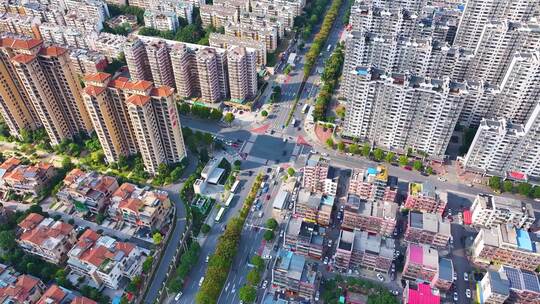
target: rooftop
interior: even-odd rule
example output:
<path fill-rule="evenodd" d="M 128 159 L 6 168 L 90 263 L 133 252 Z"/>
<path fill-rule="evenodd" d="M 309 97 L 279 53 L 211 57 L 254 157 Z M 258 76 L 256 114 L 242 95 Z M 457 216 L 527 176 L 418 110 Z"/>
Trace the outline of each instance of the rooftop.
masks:
<path fill-rule="evenodd" d="M 453 274 L 454 272 L 452 260 L 445 258 L 441 258 L 439 261 L 439 278 L 440 278 L 447 281 L 453 281 Z"/>
<path fill-rule="evenodd" d="M 408 295 L 408 301 L 404 304 L 436 304 L 440 303 L 440 296 L 432 290 L 429 284 L 422 283 L 417 285 L 416 290 L 409 286 L 407 291 Z"/>
<path fill-rule="evenodd" d="M 538 276 L 533 272 L 523 270 L 509 266 L 503 265 L 499 271 L 499 272 L 503 271 L 505 273 L 510 285 L 510 288 L 515 290 L 535 292 L 536 293 L 540 293 L 540 282 Z"/>
<path fill-rule="evenodd" d="M 498 294 L 505 295 L 509 295 L 509 282 L 507 276 L 506 278 L 506 273 L 502 272 L 492 271 L 494 270 L 488 270 L 487 275 L 490 282 L 491 288 L 493 292 Z"/>
<path fill-rule="evenodd" d="M 438 269 L 439 257 L 438 251 L 426 245 L 409 244 L 408 251 L 407 249 L 408 255 L 407 259 L 412 263 L 419 264 L 425 267 L 432 269 Z"/>

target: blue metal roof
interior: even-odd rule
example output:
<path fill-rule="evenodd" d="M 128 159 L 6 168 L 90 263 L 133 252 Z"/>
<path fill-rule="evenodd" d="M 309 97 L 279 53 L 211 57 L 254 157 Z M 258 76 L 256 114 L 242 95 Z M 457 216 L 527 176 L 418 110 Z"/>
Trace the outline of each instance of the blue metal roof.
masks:
<path fill-rule="evenodd" d="M 532 242 L 528 233 L 528 232 L 522 229 L 516 229 L 518 247 L 525 250 L 531 251 L 535 251 Z"/>

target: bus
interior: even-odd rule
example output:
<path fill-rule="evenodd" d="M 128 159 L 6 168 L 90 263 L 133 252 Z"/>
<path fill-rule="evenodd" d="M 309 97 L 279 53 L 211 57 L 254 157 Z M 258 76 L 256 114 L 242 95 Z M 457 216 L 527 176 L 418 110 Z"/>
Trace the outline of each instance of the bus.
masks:
<path fill-rule="evenodd" d="M 215 218 L 215 222 L 219 223 L 221 220 L 223 216 L 223 214 L 225 210 L 225 208 L 221 207 L 220 208 Z"/>
<path fill-rule="evenodd" d="M 229 207 L 234 197 L 234 194 L 231 193 L 226 201 L 224 205 L 226 208 Z"/>
<path fill-rule="evenodd" d="M 305 114 L 308 112 L 309 106 L 308 104 L 305 104 L 302 109 L 302 113 Z"/>
<path fill-rule="evenodd" d="M 233 184 L 230 190 L 232 192 L 230 193 L 235 193 L 237 189 L 239 184 L 239 180 L 236 180 Z"/>

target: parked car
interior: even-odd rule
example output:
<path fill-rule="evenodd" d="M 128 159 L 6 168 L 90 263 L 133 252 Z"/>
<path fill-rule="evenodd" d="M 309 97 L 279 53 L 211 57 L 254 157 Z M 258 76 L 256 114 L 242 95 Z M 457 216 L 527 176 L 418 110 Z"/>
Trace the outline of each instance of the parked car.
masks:
<path fill-rule="evenodd" d="M 329 261 L 328 257 L 325 257 L 323 261 L 323 264 L 326 265 L 327 265 Z"/>
<path fill-rule="evenodd" d="M 331 248 L 333 243 L 332 239 L 331 241 L 330 239 L 328 242 L 328 247 Z"/>
<path fill-rule="evenodd" d="M 174 300 L 177 301 L 178 301 L 183 294 L 184 293 L 180 292 L 175 296 Z"/>
<path fill-rule="evenodd" d="M 201 287 L 204 281 L 205 277 L 204 276 L 202 277 L 201 278 L 199 282 L 199 287 Z"/>
<path fill-rule="evenodd" d="M 379 281 L 383 282 L 384 281 L 384 277 L 379 273 L 376 274 L 376 275 L 379 280 Z"/>
<path fill-rule="evenodd" d="M 470 289 L 466 289 L 466 296 L 467 298 L 471 298 L 471 290 Z"/>
<path fill-rule="evenodd" d="M 412 171 L 412 167 L 410 166 L 404 166 L 404 169 L 410 171 Z"/>
<path fill-rule="evenodd" d="M 210 258 L 208 255 L 205 260 L 206 263 L 208 263 Z"/>
<path fill-rule="evenodd" d="M 458 300 L 458 296 L 457 292 L 454 292 L 453 295 L 453 300 L 457 302 Z"/>
<path fill-rule="evenodd" d="M 453 274 L 453 280 L 456 281 L 457 279 L 457 274 L 455 271 Z"/>
<path fill-rule="evenodd" d="M 464 274 L 464 281 L 468 281 L 468 274 L 466 271 Z"/>
<path fill-rule="evenodd" d="M 266 288 L 268 284 L 268 282 L 269 281 L 265 280 L 262 285 L 262 289 L 266 289 Z"/>

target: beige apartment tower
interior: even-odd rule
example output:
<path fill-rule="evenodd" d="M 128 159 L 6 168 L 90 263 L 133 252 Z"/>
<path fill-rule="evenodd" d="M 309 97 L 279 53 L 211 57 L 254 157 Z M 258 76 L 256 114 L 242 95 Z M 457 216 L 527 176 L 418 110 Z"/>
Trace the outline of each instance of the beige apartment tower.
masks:
<path fill-rule="evenodd" d="M 0 38 L 0 113 L 10 130 L 10 134 L 20 138 L 22 129 L 33 130 L 41 124 L 37 117 L 29 98 L 20 82 L 12 65 L 9 59 L 12 52 L 9 48 L 15 43 L 15 39 L 5 38 Z M 29 49 L 40 44 L 39 40 L 34 39 L 26 40 L 25 49 Z"/>
<path fill-rule="evenodd" d="M 218 72 L 218 60 L 217 55 L 215 50 L 210 48 L 206 48 L 198 51 L 196 56 L 197 64 L 197 68 L 200 86 L 201 99 L 205 102 L 213 103 L 218 102 L 222 100 L 222 96 L 220 88 L 220 84 Z"/>
<path fill-rule="evenodd" d="M 254 49 L 242 47 L 233 47 L 228 50 L 227 57 L 229 79 L 230 95 L 231 100 L 240 101 L 251 100 L 256 96 L 257 90 L 256 60 L 256 52 Z"/>

